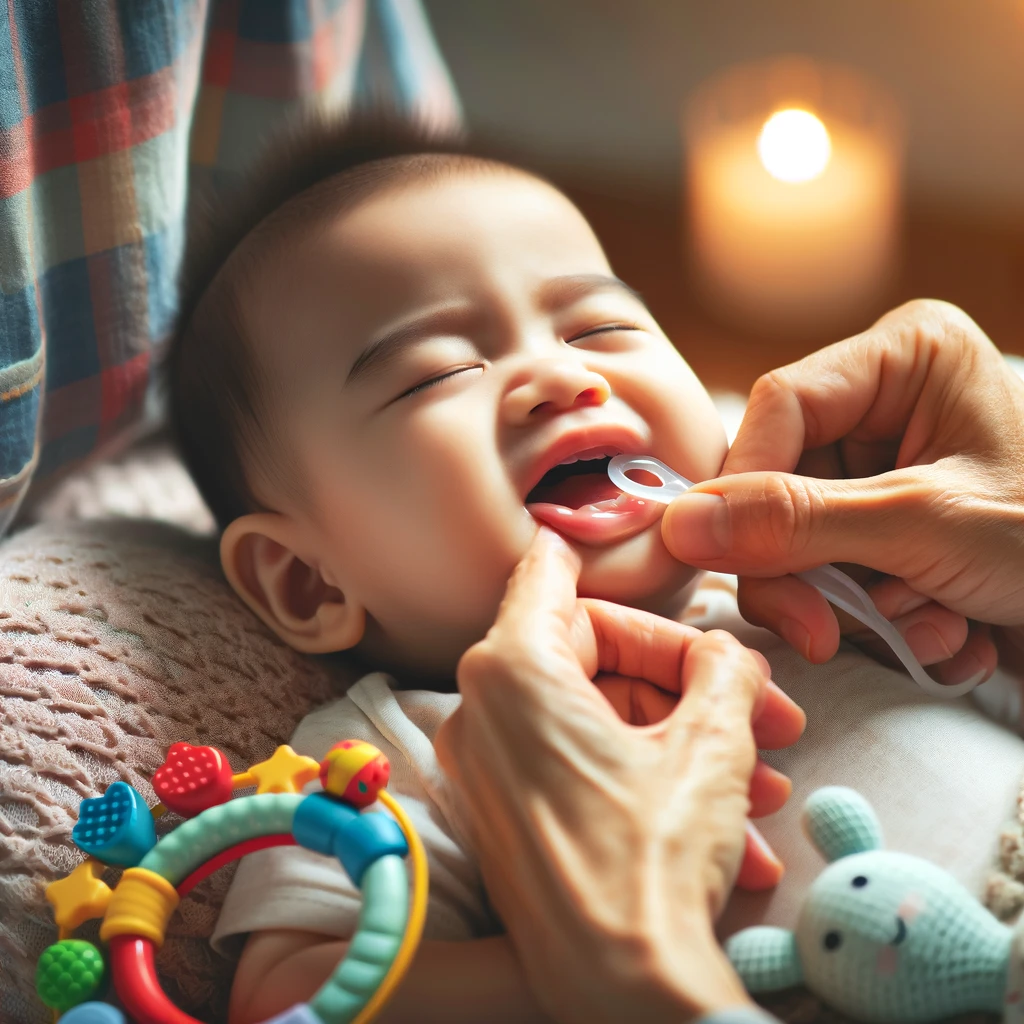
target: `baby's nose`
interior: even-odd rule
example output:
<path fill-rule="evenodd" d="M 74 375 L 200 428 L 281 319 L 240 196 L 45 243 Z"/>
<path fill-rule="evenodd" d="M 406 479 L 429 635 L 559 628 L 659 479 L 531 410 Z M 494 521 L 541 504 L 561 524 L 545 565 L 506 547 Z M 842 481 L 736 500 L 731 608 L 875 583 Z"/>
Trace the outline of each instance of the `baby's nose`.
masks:
<path fill-rule="evenodd" d="M 611 389 L 604 377 L 594 371 L 573 364 L 551 361 L 535 367 L 517 384 L 509 390 L 505 400 L 506 412 L 512 419 L 523 421 L 538 414 L 555 412 L 578 407 L 603 405 L 610 397 Z"/>

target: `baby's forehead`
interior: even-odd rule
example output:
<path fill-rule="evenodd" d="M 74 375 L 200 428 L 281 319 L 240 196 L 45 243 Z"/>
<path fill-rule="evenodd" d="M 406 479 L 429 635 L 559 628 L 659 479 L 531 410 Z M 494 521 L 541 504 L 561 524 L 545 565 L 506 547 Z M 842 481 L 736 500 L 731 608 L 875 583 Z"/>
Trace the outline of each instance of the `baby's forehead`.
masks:
<path fill-rule="evenodd" d="M 485 165 L 397 179 L 354 204 L 328 209 L 302 241 L 321 254 L 328 245 L 338 252 L 346 247 L 384 251 L 393 262 L 400 262 L 402 257 L 428 248 L 431 242 L 470 248 L 484 238 L 527 241 L 522 255 L 528 255 L 531 241 L 541 241 L 551 248 L 551 229 L 563 234 L 568 230 L 596 245 L 595 236 L 579 209 L 555 186 L 527 172 L 502 165 Z M 533 230 L 544 237 L 533 239 L 527 235 Z"/>
<path fill-rule="evenodd" d="M 301 339 L 329 336 L 331 345 L 366 343 L 367 334 L 411 310 L 441 303 L 470 302 L 498 286 L 525 291 L 549 277 L 611 273 L 603 252 L 587 221 L 569 199 L 547 182 L 516 169 L 498 166 L 411 177 L 396 181 L 357 202 L 338 209 L 326 205 L 321 216 L 291 233 L 252 284 L 250 323 L 261 349 L 267 343 L 279 350 L 277 339 L 287 334 L 297 346 Z"/>

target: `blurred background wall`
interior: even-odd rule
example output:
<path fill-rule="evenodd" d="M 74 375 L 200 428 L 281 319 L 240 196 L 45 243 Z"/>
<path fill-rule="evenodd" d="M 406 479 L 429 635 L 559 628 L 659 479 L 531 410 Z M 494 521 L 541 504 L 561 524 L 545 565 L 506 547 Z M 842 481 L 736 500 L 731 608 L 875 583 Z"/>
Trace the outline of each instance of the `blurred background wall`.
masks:
<path fill-rule="evenodd" d="M 792 52 L 852 65 L 882 82 L 901 106 L 907 129 L 907 199 L 950 203 L 976 214 L 1024 220 L 1024 0 L 427 0 L 429 15 L 460 92 L 471 126 L 499 129 L 518 140 L 526 154 L 573 175 L 663 190 L 676 188 L 679 161 L 679 113 L 683 102 L 702 81 L 733 64 Z"/>
<path fill-rule="evenodd" d="M 618 273 L 643 293 L 665 329 L 709 385 L 745 391 L 758 374 L 866 327 L 889 307 L 921 295 L 946 299 L 964 307 L 1005 351 L 1024 353 L 1024 0 L 426 0 L 427 11 L 461 96 L 470 128 L 497 134 L 571 193 L 597 228 Z M 905 157 L 899 257 L 881 289 L 852 313 L 819 328 L 737 325 L 707 302 L 684 255 L 693 232 L 684 199 L 681 112 L 698 87 L 727 69 L 787 54 L 848 66 L 880 84 L 897 103 L 905 126 Z"/>

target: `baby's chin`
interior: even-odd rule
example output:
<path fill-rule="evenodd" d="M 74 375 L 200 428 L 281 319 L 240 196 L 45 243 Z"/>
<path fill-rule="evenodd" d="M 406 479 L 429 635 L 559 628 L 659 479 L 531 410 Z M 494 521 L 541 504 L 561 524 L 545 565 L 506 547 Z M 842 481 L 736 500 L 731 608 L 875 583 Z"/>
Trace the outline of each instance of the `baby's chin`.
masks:
<path fill-rule="evenodd" d="M 578 596 L 600 599 L 644 609 L 677 620 L 691 598 L 700 571 L 673 559 L 661 540 L 660 521 L 640 534 L 613 546 L 597 548 L 571 542 L 581 556 L 583 563 L 578 585 Z"/>

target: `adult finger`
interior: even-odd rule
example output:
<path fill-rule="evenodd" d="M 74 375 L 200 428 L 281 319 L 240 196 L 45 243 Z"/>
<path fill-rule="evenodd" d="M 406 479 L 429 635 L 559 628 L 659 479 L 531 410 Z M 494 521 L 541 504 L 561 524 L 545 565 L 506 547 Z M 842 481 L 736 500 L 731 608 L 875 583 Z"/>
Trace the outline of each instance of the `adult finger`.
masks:
<path fill-rule="evenodd" d="M 683 668 L 683 697 L 667 720 L 668 728 L 685 732 L 700 749 L 695 760 L 750 777 L 755 762 L 752 720 L 767 683 L 760 665 L 746 648 L 730 634 L 721 630 L 713 630 L 704 634 L 692 643 Z"/>
<path fill-rule="evenodd" d="M 800 707 L 770 679 L 766 685 L 759 709 L 755 713 L 753 724 L 753 735 L 758 748 L 764 750 L 782 749 L 795 743 L 803 733 L 806 723 L 806 715 Z"/>
<path fill-rule="evenodd" d="M 697 567 L 749 576 L 778 576 L 831 562 L 854 562 L 891 575 L 912 578 L 933 565 L 935 549 L 953 542 L 961 529 L 964 512 L 959 503 L 948 499 L 963 487 L 947 483 L 938 463 L 925 467 L 913 467 L 861 480 L 823 480 L 778 473 L 744 473 L 701 483 L 669 504 L 662 519 L 662 537 L 669 551 L 679 560 Z"/>
<path fill-rule="evenodd" d="M 646 681 L 669 693 L 680 694 L 684 675 L 684 664 L 694 643 L 706 635 L 699 630 L 641 610 L 593 599 L 580 601 L 587 611 L 597 643 L 598 672 Z M 754 716 L 754 736 L 760 749 L 779 749 L 793 744 L 802 734 L 807 719 L 800 707 L 770 680 L 770 665 L 759 652 L 743 648 L 761 673 L 766 684 L 758 695 Z M 629 700 L 628 694 L 620 691 L 619 700 Z"/>
<path fill-rule="evenodd" d="M 941 682 L 951 685 L 957 684 L 971 678 L 987 679 L 997 668 L 999 660 L 998 651 L 992 637 L 991 627 L 981 623 L 972 623 L 968 637 L 963 646 L 952 659 L 933 667 L 932 672 Z"/>
<path fill-rule="evenodd" d="M 680 698 L 642 681 L 613 675 L 609 676 L 599 675 L 593 682 L 621 719 L 632 726 L 643 727 L 656 724 L 666 718 L 674 709 Z M 792 790 L 792 785 L 788 777 L 759 759 L 749 782 L 750 817 L 762 817 L 776 812 L 784 805 Z M 793 742 L 792 736 L 786 738 Z"/>
<path fill-rule="evenodd" d="M 749 816 L 755 818 L 770 815 L 782 808 L 792 793 L 792 783 L 787 776 L 773 768 L 762 760 L 758 758 L 751 778 L 749 792 L 750 805 Z"/>
<path fill-rule="evenodd" d="M 751 623 L 772 630 L 811 663 L 819 664 L 835 655 L 841 636 L 870 649 L 886 660 L 887 646 L 860 622 L 839 609 L 834 609 L 816 589 L 794 576 L 770 578 L 747 577 L 740 580 L 738 595 L 741 614 Z M 946 608 L 914 590 L 901 580 L 889 577 L 878 584 L 865 586 L 881 615 L 892 621 L 922 665 L 932 665 L 949 659 L 961 648 L 967 637 L 967 621 L 965 617 Z"/>
<path fill-rule="evenodd" d="M 676 710 L 667 718 L 668 727 L 685 735 L 695 766 L 700 765 L 705 784 L 711 779 L 719 798 L 744 779 L 749 793 L 782 784 L 789 796 L 789 782 L 767 767 L 758 769 L 750 721 L 766 682 L 761 664 L 746 647 L 725 631 L 715 630 L 704 634 L 690 645 L 683 672 L 684 691 Z M 782 864 L 755 827 L 747 821 L 744 847 L 738 864 L 737 885 L 756 892 L 778 884 L 783 872 Z"/>
<path fill-rule="evenodd" d="M 666 691 L 678 694 L 681 688 L 682 666 L 691 644 L 703 634 L 698 629 L 646 611 L 597 599 L 581 599 L 580 603 L 589 617 L 597 647 L 597 670 L 646 681 Z M 770 671 L 764 663 L 765 675 Z"/>
<path fill-rule="evenodd" d="M 807 660 L 816 664 L 825 662 L 837 652 L 840 639 L 840 631 L 834 610 L 816 588 L 792 575 L 768 578 L 741 577 L 738 582 L 737 598 L 739 610 L 744 619 L 754 625 L 770 630 L 787 642 L 794 650 Z"/>
<path fill-rule="evenodd" d="M 738 888 L 753 892 L 763 891 L 776 887 L 784 873 L 784 866 L 757 828 L 748 822 L 747 826 L 743 858 L 736 882 Z"/>
<path fill-rule="evenodd" d="M 559 686 L 562 701 L 571 694 L 583 703 L 596 699 L 589 681 L 596 667 L 592 633 L 585 613 L 577 603 L 576 584 L 581 565 L 579 555 L 554 531 L 542 526 L 510 578 L 495 620 L 485 637 L 464 652 L 456 671 L 457 680 L 464 697 L 484 692 L 483 699 L 496 703 L 529 699 L 533 707 L 551 703 L 550 687 Z M 580 629 L 580 619 L 586 624 L 586 629 Z M 501 680 L 506 686 L 494 685 Z"/>
<path fill-rule="evenodd" d="M 953 373 L 963 368 L 965 347 L 996 349 L 965 313 L 947 303 L 925 300 L 908 303 L 887 314 L 864 333 L 824 348 L 792 364 L 762 376 L 754 385 L 743 421 L 723 467 L 723 475 L 770 469 L 792 472 L 805 451 L 816 449 L 844 438 L 856 445 L 884 440 L 902 434 L 921 395 L 937 372 Z"/>
<path fill-rule="evenodd" d="M 595 685 L 623 721 L 634 726 L 642 727 L 658 723 L 670 714 L 679 700 L 679 695 L 640 680 L 615 674 L 599 673 L 593 680 Z"/>
<path fill-rule="evenodd" d="M 576 587 L 582 563 L 579 555 L 556 531 L 541 525 L 531 545 L 510 576 L 503 599 L 499 607 L 493 629 L 520 635 L 527 639 L 530 633 L 522 633 L 524 622 L 536 626 L 548 623 L 553 619 L 561 623 L 567 631 L 571 629 L 576 610 L 577 595 Z"/>

